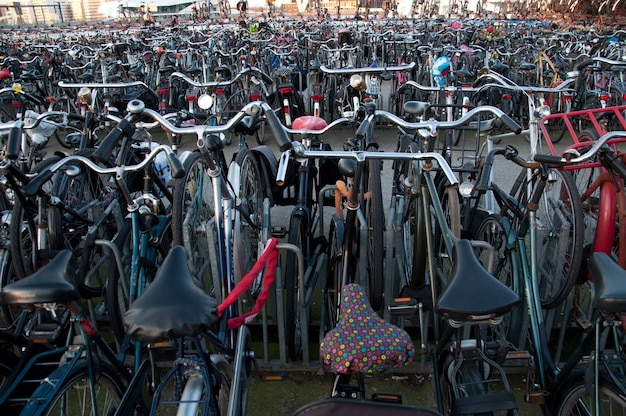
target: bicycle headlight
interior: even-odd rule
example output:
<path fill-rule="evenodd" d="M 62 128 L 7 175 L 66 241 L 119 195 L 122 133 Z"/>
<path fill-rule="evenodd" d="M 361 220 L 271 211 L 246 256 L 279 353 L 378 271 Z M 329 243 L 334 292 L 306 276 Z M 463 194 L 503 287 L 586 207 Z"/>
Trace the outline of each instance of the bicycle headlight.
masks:
<path fill-rule="evenodd" d="M 466 181 L 465 181 L 461 183 L 460 182 L 458 190 L 461 195 L 465 198 L 469 198 L 472 194 L 473 188 L 473 183 Z"/>
<path fill-rule="evenodd" d="M 542 106 L 537 107 L 535 111 L 536 115 L 540 118 L 544 118 L 550 115 L 551 113 L 550 107 L 546 105 L 542 105 Z"/>

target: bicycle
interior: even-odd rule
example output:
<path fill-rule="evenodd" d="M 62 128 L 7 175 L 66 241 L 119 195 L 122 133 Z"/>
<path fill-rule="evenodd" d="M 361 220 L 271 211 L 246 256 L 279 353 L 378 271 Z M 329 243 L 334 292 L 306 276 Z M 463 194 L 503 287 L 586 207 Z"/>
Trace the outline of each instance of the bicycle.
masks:
<path fill-rule="evenodd" d="M 177 414 L 245 415 L 248 390 L 248 381 L 254 356 L 251 347 L 250 332 L 246 325 L 260 310 L 269 293 L 278 260 L 277 239 L 270 239 L 258 261 L 247 276 L 235 287 L 221 303 L 196 285 L 193 273 L 189 270 L 186 249 L 181 246 L 175 246 L 163 262 L 155 280 L 133 304 L 123 319 L 130 338 L 158 350 L 160 343 L 169 348 L 174 339 L 178 356 L 173 364 L 155 388 L 149 415 L 164 411 L 169 406 L 178 406 Z M 145 383 L 149 366 L 144 363 L 135 374 L 115 414 L 119 416 L 134 414 L 137 404 L 142 398 L 142 387 Z M 225 313 L 257 278 L 267 265 L 263 280 L 263 292 L 252 311 L 235 317 Z M 218 334 L 218 329 L 227 326 L 234 334 L 234 343 L 225 342 Z M 169 314 L 163 315 L 163 310 L 167 310 Z"/>
<path fill-rule="evenodd" d="M 35 310 L 35 326 L 29 337 L 31 343 L 48 342 L 51 347 L 42 351 L 26 349 L 18 365 L 14 369 L 14 373 L 2 390 L 0 400 L 4 409 L 12 414 L 21 411 L 25 414 L 49 414 L 56 411 L 68 411 L 67 406 L 71 406 L 71 413 L 87 414 L 111 412 L 120 402 L 127 382 L 131 380 L 132 374 L 125 365 L 123 356 L 119 358 L 102 337 L 96 326 L 83 309 L 80 302 L 81 297 L 77 288 L 76 263 L 70 250 L 63 250 L 43 268 L 34 274 L 3 287 L 1 291 L 2 303 L 23 307 L 25 317 Z M 56 338 L 65 336 L 62 341 Z M 98 377 L 94 376 L 97 368 Z"/>
<path fill-rule="evenodd" d="M 83 246 L 84 253 L 80 264 L 82 272 L 99 285 L 92 290 L 99 295 L 106 285 L 106 301 L 113 331 L 122 351 L 129 347 L 128 340 L 122 327 L 121 318 L 126 309 L 152 279 L 160 257 L 165 256 L 171 235 L 171 215 L 162 198 L 172 200 L 168 186 L 156 172 L 155 161 L 164 154 L 164 162 L 169 168 L 168 174 L 173 178 L 181 177 L 185 173 L 181 164 L 169 146 L 161 145 L 153 146 L 148 143 L 148 148 L 138 148 L 138 154 L 132 155 L 131 140 L 136 130 L 132 123 L 136 117 L 153 110 L 145 109 L 141 101 L 133 100 L 129 105 L 129 112 L 102 142 L 99 148 L 88 158 L 81 155 L 68 156 L 50 166 L 31 181 L 24 191 L 27 196 L 37 196 L 39 209 L 45 208 L 47 203 L 56 199 L 41 191 L 40 187 L 52 179 L 57 171 L 66 173 L 86 165 L 90 175 L 94 175 L 98 184 L 102 185 L 98 177 L 113 178 L 120 196 L 126 203 L 126 211 L 130 218 L 129 222 L 124 222 L 121 204 L 108 187 L 102 187 L 102 193 L 94 194 L 95 201 L 81 199 L 92 195 L 85 192 L 75 195 L 79 202 L 75 207 L 58 203 L 52 211 L 59 217 L 62 213 L 70 216 L 66 221 L 74 224 L 74 229 L 81 230 L 88 243 Z M 109 256 L 98 252 L 92 241 L 104 230 L 112 228 L 112 238 L 117 246 L 123 267 L 119 270 L 114 268 L 106 278 L 96 272 Z M 135 172 L 142 172 L 142 187 L 138 193 L 128 178 Z M 96 164 L 94 160 L 104 161 L 109 164 L 114 153 L 117 159 L 112 167 L 103 167 Z M 60 220 L 57 225 L 51 224 L 50 233 L 60 233 L 63 229 Z M 130 165 L 125 165 L 139 155 L 145 157 Z"/>
<path fill-rule="evenodd" d="M 285 337 L 288 356 L 292 361 L 302 357 L 302 332 L 308 324 L 307 314 L 302 314 L 302 306 L 308 305 L 319 276 L 319 271 L 326 259 L 324 243 L 320 237 L 324 234 L 323 223 L 324 194 L 328 189 L 324 185 L 333 185 L 339 174 L 337 166 L 329 159 L 320 159 L 319 164 L 308 158 L 297 159 L 297 198 L 295 206 L 291 212 L 288 231 L 288 242 L 300 248 L 304 257 L 305 282 L 298 282 L 296 252 L 287 252 L 284 273 Z M 351 120 L 342 117 L 328 124 L 318 116 L 302 116 L 295 119 L 291 128 L 285 130 L 291 135 L 300 135 L 299 141 L 309 150 L 329 150 L 329 146 L 323 143 L 318 137 L 338 126 Z M 289 165 L 282 160 L 279 162 L 276 180 L 280 183 L 284 183 L 288 175 Z M 301 305 L 300 292 L 304 293 L 304 301 Z"/>
<path fill-rule="evenodd" d="M 623 358 L 613 352 L 613 348 L 621 349 L 622 337 L 617 316 L 622 309 L 626 298 L 620 289 L 615 286 L 624 273 L 605 253 L 593 253 L 590 259 L 590 270 L 597 285 L 593 300 L 593 306 L 597 314 L 576 350 L 568 358 L 564 364 L 557 366 L 549 352 L 547 337 L 548 333 L 540 302 L 536 256 L 535 237 L 536 222 L 535 210 L 549 177 L 550 167 L 566 166 L 584 162 L 592 157 L 611 139 L 624 133 L 607 133 L 582 155 L 569 160 L 559 156 L 540 154 L 534 155 L 534 161 L 526 161 L 520 158 L 514 149 L 510 149 L 504 154 L 508 159 L 521 166 L 541 170 L 540 179 L 529 200 L 526 223 L 515 232 L 520 235 L 526 227 L 531 234 L 529 252 L 524 238 L 517 238 L 515 243 L 518 247 L 516 254 L 523 267 L 523 281 L 513 285 L 517 291 L 525 291 L 527 306 L 530 313 L 530 333 L 533 352 L 515 351 L 507 358 L 527 361 L 530 381 L 527 386 L 527 396 L 542 401 L 544 412 L 554 414 L 569 414 L 574 407 L 581 409 L 586 408 L 595 414 L 606 414 L 606 406 L 612 406 L 616 400 L 620 409 L 626 407 L 623 394 L 625 387 L 620 375 L 623 370 Z M 591 385 L 596 386 L 589 391 L 594 405 L 588 407 L 581 400 L 588 390 L 581 381 L 581 373 L 585 372 L 587 366 Z M 505 223 L 501 222 L 503 229 L 507 229 Z"/>

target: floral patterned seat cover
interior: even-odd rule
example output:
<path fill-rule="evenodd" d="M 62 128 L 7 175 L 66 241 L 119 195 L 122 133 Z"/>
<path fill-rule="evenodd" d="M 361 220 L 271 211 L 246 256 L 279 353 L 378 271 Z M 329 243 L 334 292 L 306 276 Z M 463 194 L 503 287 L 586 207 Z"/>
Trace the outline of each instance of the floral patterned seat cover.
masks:
<path fill-rule="evenodd" d="M 401 367 L 411 362 L 415 351 L 414 345 L 408 334 L 400 328 L 383 320 L 372 310 L 367 297 L 362 288 L 357 284 L 347 284 L 342 291 L 341 317 L 335 328 L 326 334 L 320 345 L 320 355 L 324 364 L 330 366 L 335 373 L 344 374 L 359 372 L 364 373 L 371 373 L 383 371 L 388 369 Z"/>

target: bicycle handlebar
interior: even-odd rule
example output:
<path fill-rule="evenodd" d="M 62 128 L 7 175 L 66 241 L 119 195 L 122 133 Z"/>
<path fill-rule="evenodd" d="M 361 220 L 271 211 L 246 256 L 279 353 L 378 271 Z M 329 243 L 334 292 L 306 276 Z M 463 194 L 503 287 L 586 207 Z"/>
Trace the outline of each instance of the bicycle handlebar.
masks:
<path fill-rule="evenodd" d="M 363 73 L 374 74 L 386 72 L 394 72 L 412 70 L 415 66 L 415 62 L 411 62 L 410 64 L 406 64 L 394 66 L 371 67 L 357 68 L 345 68 L 333 69 L 329 68 L 324 65 L 320 65 L 320 70 L 325 73 L 330 74 L 345 74 L 343 75 L 352 74 Z"/>
<path fill-rule="evenodd" d="M 58 86 L 62 88 L 103 88 L 112 88 L 110 89 L 119 88 L 127 88 L 137 86 L 142 86 L 149 89 L 145 83 L 141 81 L 137 81 L 118 83 L 70 83 L 62 81 L 58 81 Z"/>
<path fill-rule="evenodd" d="M 168 145 L 160 145 L 153 150 L 139 163 L 135 165 L 125 165 L 108 168 L 99 166 L 89 159 L 83 156 L 77 155 L 68 156 L 62 159 L 47 169 L 34 176 L 23 189 L 25 195 L 30 197 L 38 194 L 41 188 L 54 174 L 58 170 L 69 163 L 76 161 L 86 166 L 97 174 L 108 175 L 114 175 L 117 179 L 121 178 L 124 172 L 129 172 L 138 171 L 144 168 L 155 158 L 158 153 L 164 152 L 170 166 L 173 178 L 180 178 L 184 176 L 185 171 L 180 161 Z"/>
<path fill-rule="evenodd" d="M 232 80 L 221 81 L 201 82 L 195 81 L 184 74 L 179 72 L 173 72 L 171 75 L 172 78 L 180 78 L 190 85 L 201 88 L 210 87 L 215 87 L 226 86 L 231 85 L 241 78 L 250 75 L 256 75 L 261 77 L 266 84 L 273 84 L 273 79 L 269 75 L 257 68 L 253 67 L 246 67 L 241 70 Z"/>
<path fill-rule="evenodd" d="M 568 159 L 562 156 L 557 156 L 549 154 L 535 154 L 533 160 L 537 162 L 547 164 L 556 167 L 579 164 L 587 161 L 605 147 L 606 144 L 609 140 L 626 136 L 626 132 L 622 131 L 614 131 L 606 133 L 597 140 L 593 142 L 593 145 L 583 154 L 577 157 Z"/>

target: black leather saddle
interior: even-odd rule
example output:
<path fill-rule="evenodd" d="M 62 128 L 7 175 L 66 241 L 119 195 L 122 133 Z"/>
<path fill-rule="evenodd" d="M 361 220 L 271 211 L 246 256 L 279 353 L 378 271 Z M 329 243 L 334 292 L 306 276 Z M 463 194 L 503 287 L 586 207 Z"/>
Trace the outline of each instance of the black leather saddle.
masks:
<path fill-rule="evenodd" d="M 595 287 L 595 294 L 593 304 L 595 308 L 605 311 L 620 313 L 626 311 L 626 270 L 622 269 L 616 262 L 605 253 L 599 252 L 594 252 L 590 257 L 588 265 Z"/>
<path fill-rule="evenodd" d="M 62 250 L 46 265 L 38 271 L 29 276 L 9 284 L 2 288 L 1 297 L 3 303 L 12 305 L 23 304 L 52 303 L 64 303 L 79 300 L 80 296 L 76 283 L 76 271 L 77 269 L 74 257 L 70 250 Z"/>
<path fill-rule="evenodd" d="M 202 331 L 213 327 L 218 320 L 217 301 L 195 285 L 188 267 L 185 249 L 181 246 L 174 246 L 159 268 L 154 280 L 145 290 L 143 294 L 135 301 L 124 315 L 123 320 L 127 333 L 133 340 L 148 343 L 153 343 L 188 336 L 194 336 Z"/>
<path fill-rule="evenodd" d="M 485 270 L 476 257 L 470 240 L 457 240 L 454 245 L 452 256 L 452 264 L 451 277 L 447 286 L 439 298 L 435 307 L 437 313 L 447 318 L 457 321 L 473 323 L 481 323 L 502 316 L 517 306 L 521 299 L 514 291 Z"/>

